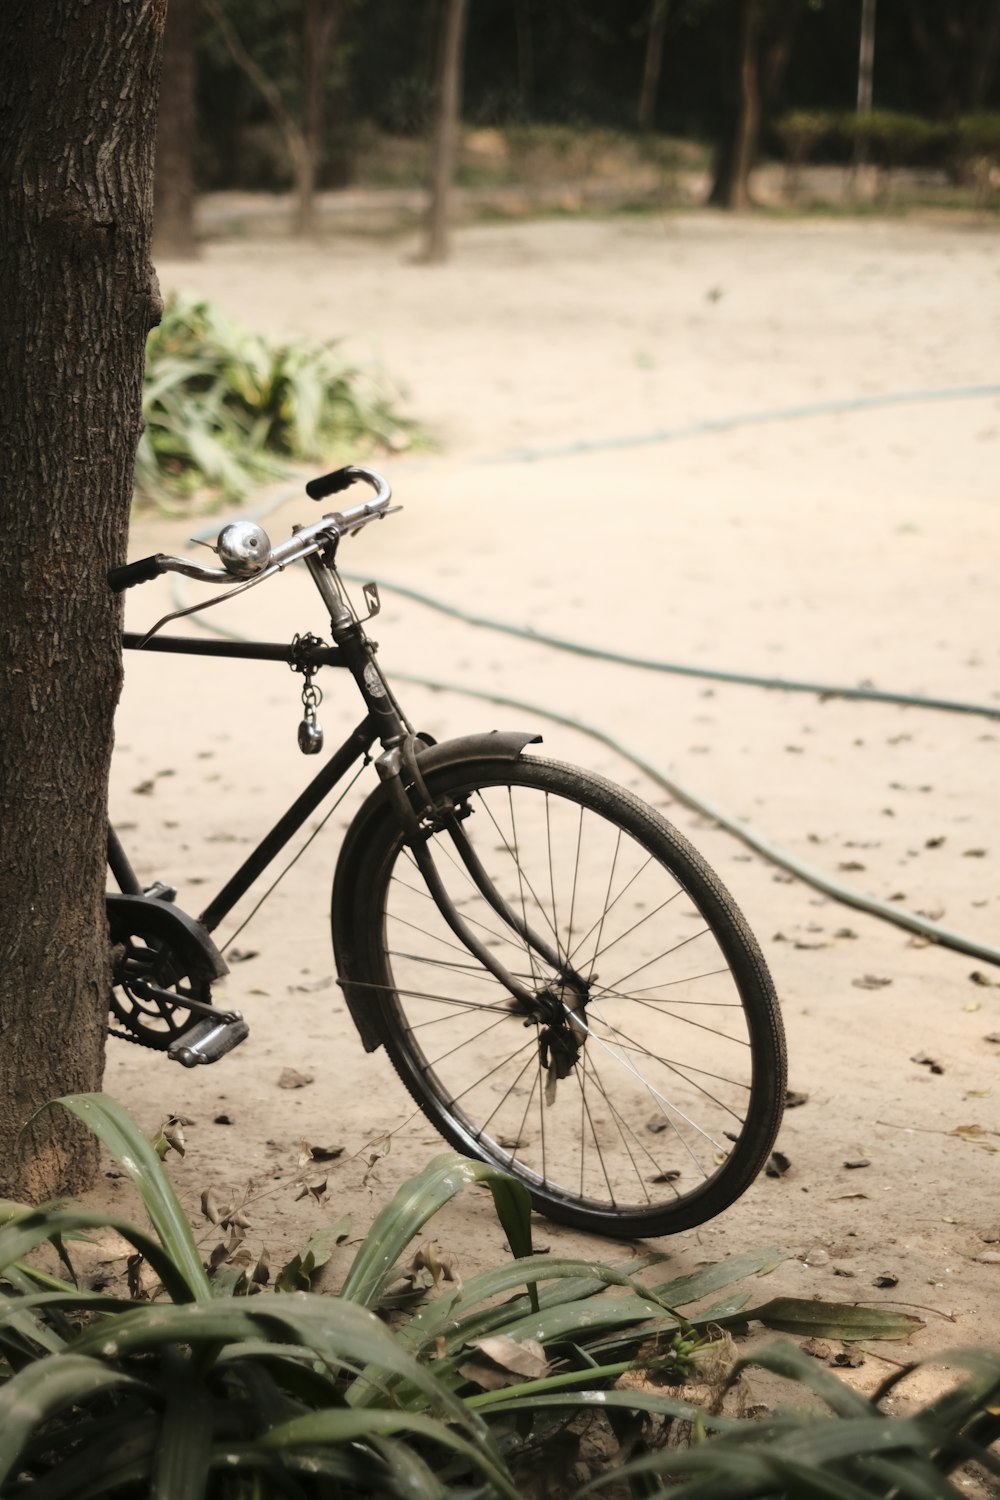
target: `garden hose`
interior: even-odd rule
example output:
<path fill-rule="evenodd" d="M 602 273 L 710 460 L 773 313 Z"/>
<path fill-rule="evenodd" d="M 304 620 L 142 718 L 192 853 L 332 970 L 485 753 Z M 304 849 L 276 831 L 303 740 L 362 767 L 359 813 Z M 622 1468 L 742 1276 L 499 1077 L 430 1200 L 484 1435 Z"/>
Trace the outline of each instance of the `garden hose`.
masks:
<path fill-rule="evenodd" d="M 521 699 L 404 672 L 394 672 L 396 678 L 414 685 L 474 698 L 550 720 L 588 736 L 628 760 L 681 803 L 708 818 L 766 859 L 834 900 L 945 947 L 1000 967 L 1000 949 L 978 942 L 907 909 L 874 898 L 826 875 L 772 842 L 750 824 L 737 819 L 601 728 Z M 836 697 L 1000 718 L 999 707 L 958 700 L 932 698 L 866 687 L 836 685 L 734 672 L 618 653 L 469 612 L 409 586 L 382 581 L 378 587 L 476 627 L 500 632 L 553 648 L 641 669 L 784 691 L 807 692 L 822 698 Z M 1000 384 L 895 393 L 769 410 L 706 421 L 656 433 L 590 441 L 555 447 L 528 449 L 485 457 L 480 463 L 521 462 L 670 441 L 730 430 L 742 426 L 898 405 L 1000 396 Z M 259 521 L 284 504 L 295 492 L 284 492 L 251 514 Z M 198 622 L 204 630 L 235 640 L 248 638 L 216 621 Z M 171 578 L 175 604 L 185 602 L 180 578 Z M 206 540 L 215 535 L 213 526 L 196 533 L 194 540 Z M 365 582 L 371 575 L 343 574 L 351 582 Z"/>

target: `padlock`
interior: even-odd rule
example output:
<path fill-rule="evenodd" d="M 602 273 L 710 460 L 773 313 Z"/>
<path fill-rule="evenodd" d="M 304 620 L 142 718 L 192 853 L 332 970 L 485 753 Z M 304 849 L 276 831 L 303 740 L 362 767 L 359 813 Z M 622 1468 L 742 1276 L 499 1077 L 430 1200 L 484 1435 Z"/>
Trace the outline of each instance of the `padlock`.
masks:
<path fill-rule="evenodd" d="M 323 746 L 324 738 L 323 728 L 316 721 L 315 712 L 307 708 L 305 717 L 298 727 L 298 745 L 303 754 L 315 754 L 320 752 Z"/>

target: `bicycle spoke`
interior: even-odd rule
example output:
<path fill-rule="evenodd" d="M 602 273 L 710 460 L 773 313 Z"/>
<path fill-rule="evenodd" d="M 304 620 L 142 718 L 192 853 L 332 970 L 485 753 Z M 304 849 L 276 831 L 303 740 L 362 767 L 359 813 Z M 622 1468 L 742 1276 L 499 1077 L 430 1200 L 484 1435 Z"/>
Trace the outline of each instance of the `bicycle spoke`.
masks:
<path fill-rule="evenodd" d="M 511 916 L 508 924 L 481 890 L 444 827 L 431 835 L 431 851 L 446 893 L 480 943 L 500 951 L 518 999 L 463 944 L 429 895 L 408 849 L 392 853 L 379 900 L 384 906 L 382 951 L 393 978 L 385 987 L 380 1034 L 417 1101 L 459 1147 L 499 1165 L 525 1180 L 540 1206 L 580 1206 L 579 1224 L 635 1223 L 638 1233 L 656 1232 L 691 1203 L 708 1205 L 686 1221 L 695 1224 L 728 1196 L 725 1184 L 745 1157 L 762 1063 L 741 984 L 729 962 L 745 938 L 720 920 L 716 885 L 701 904 L 702 880 L 664 840 L 639 805 L 602 790 L 591 804 L 562 770 L 534 773 L 529 762 L 466 784 L 457 770 L 435 793 L 475 814 L 463 818 L 462 837 Z"/>

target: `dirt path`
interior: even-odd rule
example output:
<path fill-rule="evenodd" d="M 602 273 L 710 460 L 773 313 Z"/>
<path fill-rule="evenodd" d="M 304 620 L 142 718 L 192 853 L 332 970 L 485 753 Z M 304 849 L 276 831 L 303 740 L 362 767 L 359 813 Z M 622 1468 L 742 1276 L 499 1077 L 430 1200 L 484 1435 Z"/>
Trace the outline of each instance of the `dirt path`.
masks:
<path fill-rule="evenodd" d="M 460 233 L 452 265 L 430 271 L 408 263 L 405 246 L 348 239 L 310 248 L 279 242 L 213 243 L 198 266 L 161 266 L 163 284 L 192 287 L 256 330 L 310 337 L 339 336 L 407 382 L 413 411 L 440 439 L 442 451 L 383 463 L 406 511 L 352 545 L 350 565 L 533 628 L 680 662 L 1000 703 L 995 574 L 1000 397 L 881 402 L 877 398 L 998 383 L 1000 241 L 992 230 L 931 224 L 731 221 L 695 216 L 475 228 Z M 914 1353 L 1000 1338 L 998 1175 L 1000 1136 L 1000 972 L 835 904 L 756 857 L 592 740 L 524 713 L 408 688 L 409 712 L 439 738 L 473 728 L 541 727 L 549 751 L 636 786 L 692 837 L 729 885 L 762 943 L 784 1005 L 794 1090 L 807 1101 L 788 1112 L 779 1145 L 792 1164 L 713 1223 L 665 1243 L 679 1272 L 742 1249 L 773 1243 L 789 1256 L 762 1291 L 915 1303 L 930 1310 Z M 998 942 L 1000 827 L 993 788 L 1000 726 L 988 719 L 824 700 L 612 667 L 466 627 L 389 596 L 379 631 L 385 665 L 513 695 L 595 723 L 826 873 L 988 942 Z M 203 1186 L 264 1188 L 252 1232 L 280 1260 L 328 1216 L 350 1210 L 359 1232 L 396 1185 L 440 1149 L 379 1058 L 365 1058 L 333 982 L 326 909 L 337 840 L 332 824 L 238 941 L 256 956 L 234 966 L 227 992 L 252 1023 L 252 1040 L 218 1067 L 191 1075 L 120 1043 L 112 1046 L 106 1085 L 152 1128 L 170 1111 L 191 1117 L 189 1156 L 172 1171 L 193 1212 Z M 298 684 L 281 668 L 190 664 L 132 660 L 120 727 L 113 809 L 146 874 L 172 879 L 193 911 L 308 778 L 295 749 Z M 231 610 L 230 623 L 264 636 L 322 627 L 304 579 L 290 576 Z M 486 1204 L 470 1195 L 433 1227 L 467 1273 L 504 1253 Z M 299 1140 L 346 1150 L 330 1171 L 328 1204 L 293 1201 Z M 183 548 L 186 527 L 143 520 L 131 553 Z M 330 738 L 357 718 L 354 705 L 330 690 L 322 712 Z M 152 621 L 167 594 L 130 599 L 131 622 Z M 311 514 L 304 499 L 271 517 L 273 535 Z M 392 1149 L 365 1181 L 370 1142 L 392 1130 Z M 555 1247 L 586 1242 L 539 1223 L 538 1239 Z M 285 1066 L 313 1075 L 307 1088 L 278 1088 Z M 872 405 L 813 414 L 799 410 L 861 397 Z M 872 1358 L 861 1380 L 888 1368 Z"/>

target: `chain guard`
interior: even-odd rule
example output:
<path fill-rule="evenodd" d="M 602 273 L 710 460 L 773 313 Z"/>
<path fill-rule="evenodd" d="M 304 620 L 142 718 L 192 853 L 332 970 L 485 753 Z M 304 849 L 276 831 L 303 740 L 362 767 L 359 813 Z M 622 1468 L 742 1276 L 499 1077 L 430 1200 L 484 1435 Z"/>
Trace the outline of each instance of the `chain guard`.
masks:
<path fill-rule="evenodd" d="M 157 897 L 108 895 L 107 910 L 112 954 L 113 988 L 109 997 L 109 1030 L 112 1035 L 155 1050 L 166 1050 L 204 1018 L 185 1004 L 185 1000 L 211 1004 L 211 982 L 228 972 L 225 962 L 205 928 L 181 910 Z M 176 995 L 176 1004 L 143 992 L 144 982 Z"/>

